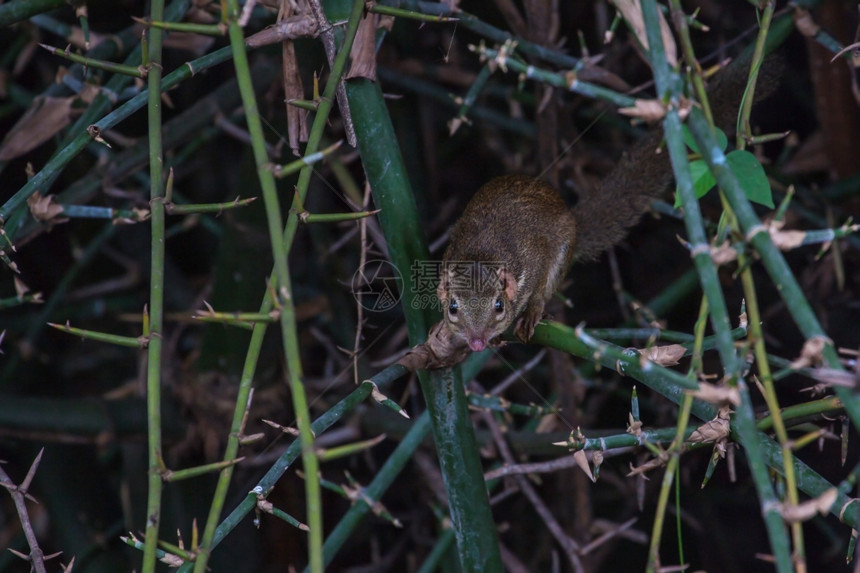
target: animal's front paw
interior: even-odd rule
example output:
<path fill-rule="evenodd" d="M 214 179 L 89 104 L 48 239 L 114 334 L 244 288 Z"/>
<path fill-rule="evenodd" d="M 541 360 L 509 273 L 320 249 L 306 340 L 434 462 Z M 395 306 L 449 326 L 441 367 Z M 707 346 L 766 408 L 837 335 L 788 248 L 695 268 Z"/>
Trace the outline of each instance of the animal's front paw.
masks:
<path fill-rule="evenodd" d="M 517 337 L 524 343 L 529 341 L 533 335 L 535 327 L 543 316 L 543 307 L 528 307 L 516 321 L 514 332 Z"/>

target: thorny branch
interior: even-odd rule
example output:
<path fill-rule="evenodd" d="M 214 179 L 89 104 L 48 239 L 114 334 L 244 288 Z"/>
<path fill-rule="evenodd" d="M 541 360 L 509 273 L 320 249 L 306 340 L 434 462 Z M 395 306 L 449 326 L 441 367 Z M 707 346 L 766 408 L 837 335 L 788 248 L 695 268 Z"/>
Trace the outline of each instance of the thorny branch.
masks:
<path fill-rule="evenodd" d="M 19 485 L 15 484 L 0 465 L 0 486 L 5 487 L 12 497 L 15 504 L 24 533 L 30 548 L 30 553 L 28 559 L 31 563 L 32 569 L 38 573 L 46 573 L 45 561 L 46 557 L 40 547 L 31 523 L 26 505 L 26 499 L 37 501 L 27 492 L 40 462 L 44 449 L 42 449 L 33 462 L 23 482 Z M 19 553 L 14 551 L 17 555 L 27 558 Z"/>
<path fill-rule="evenodd" d="M 579 555 L 580 548 L 576 541 L 567 535 L 538 494 L 523 474 L 512 476 L 520 489 L 532 504 L 536 511 L 544 521 L 550 531 L 562 547 L 574 571 L 581 572 L 585 570 Z M 515 464 L 515 459 L 497 423 L 489 412 L 483 412 L 483 418 L 491 432 L 495 443 L 505 464 Z"/>
<path fill-rule="evenodd" d="M 330 66 L 333 65 L 337 52 L 335 39 L 332 24 L 330 24 L 326 16 L 319 0 L 308 0 L 308 3 L 319 27 L 319 36 L 323 43 L 328 61 Z M 348 142 L 351 147 L 357 147 L 357 141 L 346 94 L 344 80 L 340 79 L 337 87 L 336 96 L 341 113 Z"/>

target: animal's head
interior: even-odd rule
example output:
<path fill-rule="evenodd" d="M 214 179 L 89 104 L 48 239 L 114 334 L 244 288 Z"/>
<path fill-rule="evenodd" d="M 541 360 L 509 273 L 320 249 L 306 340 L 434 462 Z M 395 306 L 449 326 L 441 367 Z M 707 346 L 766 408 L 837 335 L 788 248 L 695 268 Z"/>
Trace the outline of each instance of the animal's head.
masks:
<path fill-rule="evenodd" d="M 437 291 L 445 321 L 450 331 L 464 340 L 473 351 L 481 351 L 488 347 L 492 341 L 503 333 L 514 322 L 514 303 L 519 287 L 515 275 L 501 265 L 490 262 L 450 261 L 444 263 Z"/>

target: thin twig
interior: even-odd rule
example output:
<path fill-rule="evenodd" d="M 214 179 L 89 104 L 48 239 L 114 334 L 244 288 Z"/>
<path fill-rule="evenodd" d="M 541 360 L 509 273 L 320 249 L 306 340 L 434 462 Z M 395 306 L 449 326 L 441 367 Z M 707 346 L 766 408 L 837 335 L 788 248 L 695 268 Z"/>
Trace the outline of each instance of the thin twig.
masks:
<path fill-rule="evenodd" d="M 308 3 L 317 22 L 320 31 L 319 35 L 323 42 L 329 66 L 333 66 L 337 50 L 333 29 L 327 18 L 319 0 L 309 0 Z M 344 128 L 346 135 L 347 141 L 353 148 L 357 147 L 357 141 L 346 94 L 344 81 L 341 77 L 338 81 L 336 96 L 341 113 Z"/>
<path fill-rule="evenodd" d="M 0 465 L 0 486 L 5 487 L 12 497 L 26 538 L 30 549 L 29 559 L 32 569 L 37 573 L 46 573 L 45 560 L 44 554 L 40 547 L 31 523 L 26 505 L 26 499 L 36 500 L 26 492 L 38 468 L 44 449 L 42 448 L 32 464 L 25 479 L 20 485 L 16 485 Z"/>
<path fill-rule="evenodd" d="M 524 475 L 515 475 L 514 477 L 519 487 L 532 504 L 538 514 L 543 520 L 552 534 L 561 546 L 569 560 L 573 569 L 578 573 L 584 573 L 585 569 L 578 554 L 580 548 L 577 542 L 566 534 L 551 512 Z M 489 412 L 483 412 L 483 418 L 489 429 L 502 458 L 506 464 L 515 464 L 515 459 L 497 423 Z"/>

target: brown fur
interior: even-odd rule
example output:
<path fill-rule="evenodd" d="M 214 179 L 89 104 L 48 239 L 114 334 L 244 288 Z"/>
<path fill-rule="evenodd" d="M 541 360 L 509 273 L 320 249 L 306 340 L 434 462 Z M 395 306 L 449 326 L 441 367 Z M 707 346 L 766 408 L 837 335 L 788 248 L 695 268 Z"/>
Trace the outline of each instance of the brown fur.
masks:
<path fill-rule="evenodd" d="M 518 317 L 517 334 L 524 340 L 530 338 L 536 323 L 540 320 L 546 300 L 554 291 L 563 277 L 572 259 L 576 232 L 576 223 L 571 213 L 555 189 L 540 180 L 520 175 L 509 175 L 494 179 L 483 186 L 469 203 L 452 231 L 450 245 L 443 258 L 443 276 L 438 293 L 450 328 L 469 342 L 477 340 L 477 346 L 487 345 L 505 331 Z M 456 285 L 457 271 L 471 270 L 470 283 Z M 447 309 L 451 300 L 456 300 L 460 308 L 456 316 L 450 318 Z M 503 317 L 493 306 L 500 296 L 504 307 Z"/>
<path fill-rule="evenodd" d="M 515 334 L 526 342 L 543 314 L 545 304 L 560 283 L 574 257 L 579 260 L 593 259 L 623 238 L 628 228 L 636 224 L 653 199 L 663 194 L 672 181 L 667 153 L 656 154 L 662 134 L 656 133 L 645 138 L 623 157 L 595 192 L 583 197 L 571 212 L 555 189 L 538 179 L 521 175 L 509 175 L 495 178 L 483 186 L 469 203 L 452 231 L 450 244 L 443 258 L 443 272 L 437 291 L 447 326 L 454 335 L 464 340 L 472 350 L 481 350 L 496 343 L 500 335 L 516 321 Z M 746 68 L 742 62 L 734 62 L 732 70 L 726 70 L 714 81 L 710 95 L 715 121 L 720 125 L 727 125 L 738 108 L 746 83 Z M 762 98 L 772 92 L 782 67 L 780 60 L 770 58 L 756 96 Z"/>

